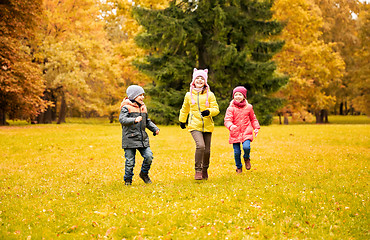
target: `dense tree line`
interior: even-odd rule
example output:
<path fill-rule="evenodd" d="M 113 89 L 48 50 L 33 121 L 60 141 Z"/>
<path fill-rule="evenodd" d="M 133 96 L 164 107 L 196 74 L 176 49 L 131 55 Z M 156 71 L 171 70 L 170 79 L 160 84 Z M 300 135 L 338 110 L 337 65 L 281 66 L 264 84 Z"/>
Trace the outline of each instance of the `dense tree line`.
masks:
<path fill-rule="evenodd" d="M 328 113 L 341 115 L 367 113 L 366 108 L 370 105 L 369 90 L 365 86 L 370 81 L 365 69 L 368 69 L 368 58 L 368 52 L 364 49 L 362 33 L 365 26 L 364 16 L 368 15 L 369 5 L 353 0 L 276 0 L 274 5 L 275 17 L 287 23 L 281 37 L 287 41 L 281 53 L 277 55 L 276 59 L 279 63 L 279 70 L 290 76 L 290 80 L 287 86 L 278 93 L 287 100 L 286 105 L 278 112 L 286 118 L 291 114 L 294 118 L 304 120 L 315 115 L 317 123 L 328 122 Z"/>
<path fill-rule="evenodd" d="M 168 1 L 141 0 L 133 1 L 121 0 L 87 1 L 63 0 L 0 0 L 0 125 L 6 124 L 6 119 L 26 119 L 36 123 L 64 122 L 66 116 L 108 116 L 112 122 L 116 117 L 120 102 L 128 85 L 133 83 L 145 86 L 149 97 L 150 111 L 157 123 L 167 124 L 176 123 L 183 96 L 187 91 L 193 67 L 210 68 L 210 84 L 218 99 L 222 113 L 230 101 L 232 87 L 243 84 L 248 90 L 248 98 L 253 104 L 261 122 L 269 124 L 274 113 L 305 120 L 314 116 L 317 122 L 325 122 L 328 114 L 370 114 L 369 105 L 369 5 L 356 0 L 250 0 Z M 222 122 L 222 115 L 215 121 Z"/>

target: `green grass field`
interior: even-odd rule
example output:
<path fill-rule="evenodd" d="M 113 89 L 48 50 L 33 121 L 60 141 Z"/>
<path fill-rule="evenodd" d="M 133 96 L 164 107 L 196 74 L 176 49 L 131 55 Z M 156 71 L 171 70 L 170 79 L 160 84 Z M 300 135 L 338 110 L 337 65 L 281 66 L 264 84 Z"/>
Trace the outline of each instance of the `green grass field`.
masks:
<path fill-rule="evenodd" d="M 138 176 L 142 160 L 139 153 L 132 186 L 124 186 L 124 152 L 121 148 L 121 129 L 119 124 L 92 123 L 75 121 L 60 125 L 27 125 L 0 127 L 0 239 L 305 239 L 370 239 L 369 202 L 370 124 L 367 120 L 350 124 L 353 120 L 342 120 L 342 124 L 314 125 L 274 125 L 262 127 L 258 137 L 252 144 L 252 170 L 236 176 L 232 146 L 228 144 L 228 130 L 223 127 L 216 127 L 212 140 L 211 162 L 209 181 L 194 181 L 194 145 L 191 134 L 177 126 L 161 126 L 160 136 L 151 136 L 151 147 L 155 157 L 150 174 L 153 184 L 147 186 Z"/>

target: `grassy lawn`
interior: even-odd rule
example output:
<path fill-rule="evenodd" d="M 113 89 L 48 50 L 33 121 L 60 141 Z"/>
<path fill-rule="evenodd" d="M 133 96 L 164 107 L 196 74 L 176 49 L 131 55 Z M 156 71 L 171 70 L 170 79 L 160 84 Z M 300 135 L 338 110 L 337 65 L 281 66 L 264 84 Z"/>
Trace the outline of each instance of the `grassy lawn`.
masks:
<path fill-rule="evenodd" d="M 370 124 L 370 117 L 364 116 L 366 115 L 354 116 L 350 115 L 346 116 L 336 115 L 329 115 L 328 120 L 330 125 L 331 124 Z M 300 120 L 293 120 L 292 117 L 288 117 L 289 123 L 290 124 L 316 124 L 315 120 L 316 121 L 315 117 L 312 117 L 305 122 L 303 122 Z M 276 116 L 273 119 L 273 124 L 279 124 L 279 118 L 280 117 Z M 281 120 L 283 124 L 284 119 L 282 116 Z"/>
<path fill-rule="evenodd" d="M 155 157 L 150 174 L 153 184 L 147 186 L 138 176 L 142 160 L 139 153 L 132 186 L 124 186 L 124 152 L 121 148 L 121 129 L 119 124 L 91 123 L 75 121 L 60 125 L 27 125 L 0 127 L 0 239 L 305 239 L 370 239 L 369 203 L 370 125 L 368 121 L 349 124 L 352 120 L 339 119 L 341 124 L 315 125 L 273 125 L 262 128 L 257 139 L 252 144 L 252 170 L 236 176 L 232 146 L 228 144 L 228 130 L 223 127 L 216 127 L 212 140 L 210 175 L 209 181 L 194 181 L 194 145 L 191 134 L 177 126 L 161 126 L 160 136 L 151 136 L 151 147 Z"/>

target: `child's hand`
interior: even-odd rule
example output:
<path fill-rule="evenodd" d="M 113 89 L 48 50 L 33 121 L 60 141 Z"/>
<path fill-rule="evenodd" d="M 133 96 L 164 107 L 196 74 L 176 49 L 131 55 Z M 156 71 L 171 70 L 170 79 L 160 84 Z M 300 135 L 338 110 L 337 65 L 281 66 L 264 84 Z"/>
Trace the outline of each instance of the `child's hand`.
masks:
<path fill-rule="evenodd" d="M 160 130 L 159 129 L 155 132 L 153 132 L 153 136 L 154 136 L 158 135 Z"/>
<path fill-rule="evenodd" d="M 210 115 L 210 111 L 208 109 L 203 111 L 202 110 L 201 114 L 203 117 L 208 116 Z"/>
<path fill-rule="evenodd" d="M 135 123 L 139 123 L 138 122 L 142 121 L 142 116 L 138 116 L 135 120 Z"/>
<path fill-rule="evenodd" d="M 236 129 L 238 127 L 236 125 L 232 125 L 230 128 L 230 131 L 232 131 Z"/>
<path fill-rule="evenodd" d="M 260 130 L 256 129 L 254 130 L 255 136 L 256 138 L 257 136 L 257 135 L 259 131 Z"/>

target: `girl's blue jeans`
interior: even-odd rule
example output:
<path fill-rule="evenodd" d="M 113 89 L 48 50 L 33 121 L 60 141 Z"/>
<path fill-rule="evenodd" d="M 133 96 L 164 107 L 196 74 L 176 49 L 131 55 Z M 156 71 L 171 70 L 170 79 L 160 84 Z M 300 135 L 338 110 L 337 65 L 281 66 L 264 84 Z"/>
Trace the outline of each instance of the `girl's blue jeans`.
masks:
<path fill-rule="evenodd" d="M 241 156 L 242 152 L 241 153 L 240 143 L 233 143 L 234 155 L 235 162 L 237 169 L 242 168 Z M 244 155 L 243 157 L 248 159 L 250 156 L 250 140 L 246 140 L 246 141 L 242 143 L 243 151 L 244 151 Z"/>
<path fill-rule="evenodd" d="M 141 171 L 145 173 L 148 173 L 150 169 L 153 157 L 153 153 L 149 147 L 145 147 L 147 148 L 124 148 L 126 161 L 125 164 L 125 170 L 124 181 L 132 181 L 132 178 L 134 174 L 133 171 L 135 164 L 135 160 L 136 150 L 138 150 L 144 159 L 142 164 Z"/>

